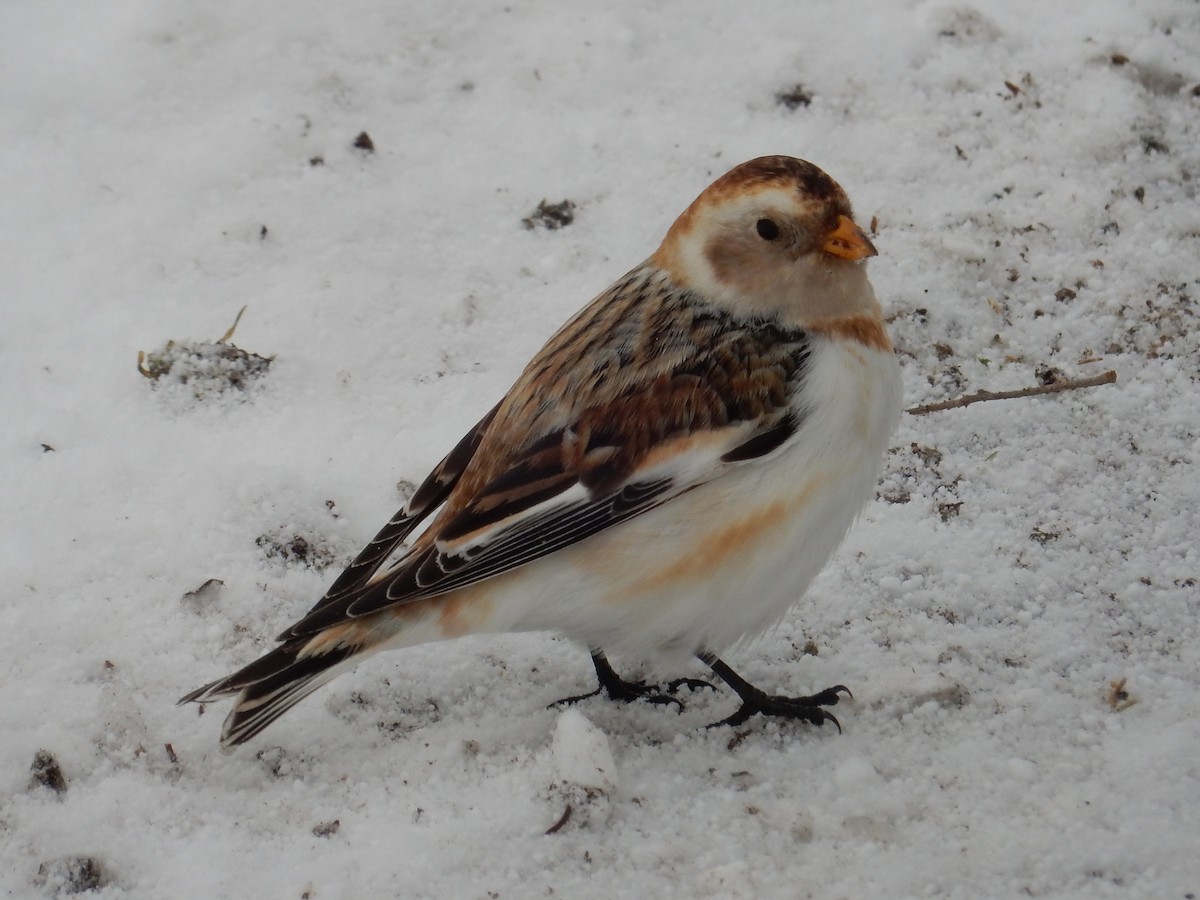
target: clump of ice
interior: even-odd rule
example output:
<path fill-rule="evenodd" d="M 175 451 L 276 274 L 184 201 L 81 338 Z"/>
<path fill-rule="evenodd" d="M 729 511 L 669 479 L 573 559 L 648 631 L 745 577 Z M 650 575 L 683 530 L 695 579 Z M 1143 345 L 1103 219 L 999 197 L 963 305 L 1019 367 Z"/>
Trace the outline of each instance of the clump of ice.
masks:
<path fill-rule="evenodd" d="M 600 826 L 608 820 L 617 786 L 616 768 L 607 736 L 577 709 L 567 709 L 560 715 L 556 725 L 551 747 L 553 779 L 551 795 L 564 803 L 562 816 L 551 829 L 557 831 L 565 827 Z"/>

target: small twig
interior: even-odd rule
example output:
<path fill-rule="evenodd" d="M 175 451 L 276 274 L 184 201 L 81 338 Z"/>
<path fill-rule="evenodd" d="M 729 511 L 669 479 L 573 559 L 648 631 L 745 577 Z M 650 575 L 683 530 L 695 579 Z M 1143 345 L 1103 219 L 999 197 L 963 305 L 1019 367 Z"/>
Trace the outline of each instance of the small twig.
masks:
<path fill-rule="evenodd" d="M 568 803 L 562 815 L 545 833 L 547 835 L 553 834 L 558 832 L 566 825 L 572 814 L 573 810 L 572 806 Z"/>
<path fill-rule="evenodd" d="M 1117 379 L 1116 371 L 1110 370 L 1100 375 L 1083 379 L 1062 381 L 1013 391 L 994 392 L 983 390 L 951 400 L 909 408 L 905 411 L 914 415 L 923 415 L 928 413 L 967 406 L 979 402 L 1020 398 L 1087 388 L 1114 383 Z"/>

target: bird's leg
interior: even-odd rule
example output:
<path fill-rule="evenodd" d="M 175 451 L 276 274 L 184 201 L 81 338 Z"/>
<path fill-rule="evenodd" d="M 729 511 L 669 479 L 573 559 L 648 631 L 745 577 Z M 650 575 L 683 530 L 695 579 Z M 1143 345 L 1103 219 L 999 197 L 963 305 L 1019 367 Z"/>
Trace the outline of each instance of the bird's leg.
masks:
<path fill-rule="evenodd" d="M 822 707 L 837 705 L 841 693 L 852 696 L 850 690 L 845 685 L 836 685 L 810 696 L 794 697 L 771 695 L 753 686 L 712 653 L 702 652 L 696 655 L 742 699 L 742 705 L 734 714 L 723 720 L 713 723 L 709 727 L 725 725 L 735 726 L 744 723 L 754 714 L 804 720 L 815 725 L 820 725 L 827 721 L 832 722 L 841 731 L 837 718 Z"/>
<path fill-rule="evenodd" d="M 595 690 L 584 694 L 563 698 L 549 705 L 551 706 L 568 705 L 605 693 L 612 699 L 624 702 L 631 702 L 638 699 L 657 704 L 676 704 L 682 712 L 683 705 L 680 701 L 663 693 L 658 686 L 641 681 L 634 682 L 623 680 L 614 670 L 602 650 L 596 649 L 591 654 L 599 684 Z"/>

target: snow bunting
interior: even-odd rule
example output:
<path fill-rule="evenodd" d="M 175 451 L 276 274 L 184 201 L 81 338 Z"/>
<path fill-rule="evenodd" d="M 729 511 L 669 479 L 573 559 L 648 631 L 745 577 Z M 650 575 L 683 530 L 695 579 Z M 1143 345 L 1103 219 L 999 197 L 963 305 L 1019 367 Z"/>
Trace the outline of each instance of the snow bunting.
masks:
<path fill-rule="evenodd" d="M 661 653 L 696 655 L 741 698 L 741 707 L 721 724 L 739 724 L 755 714 L 837 723 L 827 710 L 846 689 L 840 685 L 807 697 L 772 696 L 741 679 L 716 653 L 773 625 L 802 595 L 843 537 L 875 485 L 901 406 L 900 370 L 862 261 L 876 253 L 839 184 L 810 162 L 773 155 L 740 164 L 708 187 L 672 225 L 658 250 L 571 318 L 532 359 L 506 396 L 457 444 L 310 611 L 278 637 L 282 644 L 249 665 L 182 698 L 181 702 L 236 698 L 220 736 L 226 747 L 246 741 L 324 683 L 377 651 L 487 632 L 552 630 L 590 647 L 601 689 L 614 697 L 664 699 L 652 686 L 620 679 L 605 657 L 606 650 L 642 658 Z M 428 520 L 410 546 L 402 544 Z"/>

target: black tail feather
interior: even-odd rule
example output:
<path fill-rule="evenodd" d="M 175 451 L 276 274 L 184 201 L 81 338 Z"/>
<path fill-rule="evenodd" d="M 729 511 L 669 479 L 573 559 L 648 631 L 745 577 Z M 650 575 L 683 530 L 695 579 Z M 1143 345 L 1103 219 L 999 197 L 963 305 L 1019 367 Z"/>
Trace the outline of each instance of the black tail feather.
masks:
<path fill-rule="evenodd" d="M 299 654 L 310 641 L 306 638 L 285 643 L 231 675 L 202 687 L 184 696 L 178 703 L 214 701 L 236 695 L 235 704 L 222 725 L 221 746 L 230 747 L 243 743 L 259 733 L 294 705 L 337 675 L 351 659 L 359 654 L 360 647 L 335 647 L 325 652 L 304 656 Z"/>

